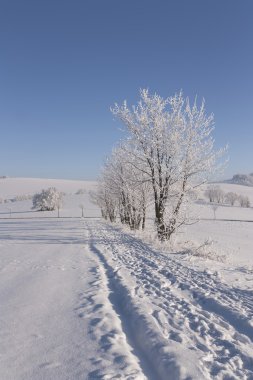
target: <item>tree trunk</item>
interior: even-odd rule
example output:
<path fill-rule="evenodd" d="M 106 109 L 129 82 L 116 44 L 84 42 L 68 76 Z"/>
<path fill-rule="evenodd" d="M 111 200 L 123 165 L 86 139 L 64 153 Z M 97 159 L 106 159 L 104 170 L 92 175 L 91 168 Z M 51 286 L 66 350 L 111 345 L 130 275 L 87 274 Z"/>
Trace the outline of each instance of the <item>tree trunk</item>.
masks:
<path fill-rule="evenodd" d="M 146 229 L 145 228 L 146 215 L 146 211 L 144 206 L 143 210 L 142 221 L 142 230 Z"/>

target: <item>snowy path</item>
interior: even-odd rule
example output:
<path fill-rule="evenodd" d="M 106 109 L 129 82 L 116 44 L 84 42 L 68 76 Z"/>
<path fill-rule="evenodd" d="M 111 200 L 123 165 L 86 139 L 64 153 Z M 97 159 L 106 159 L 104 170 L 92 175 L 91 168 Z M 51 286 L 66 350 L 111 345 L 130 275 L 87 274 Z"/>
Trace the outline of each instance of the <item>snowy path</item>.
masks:
<path fill-rule="evenodd" d="M 103 225 L 99 228 L 96 222 L 93 227 L 89 224 L 93 251 L 97 253 L 104 264 L 113 286 L 115 297 L 122 298 L 125 305 L 123 309 L 127 317 L 132 330 L 136 329 L 135 345 L 142 351 L 156 369 L 158 378 L 165 379 L 253 379 L 253 291 L 231 288 L 220 282 L 216 277 L 205 272 L 196 271 L 153 251 L 144 244 L 119 230 L 108 225 Z"/>
<path fill-rule="evenodd" d="M 211 379 L 230 380 L 234 379 L 253 380 L 253 291 L 233 288 L 221 282 L 217 276 L 189 268 L 184 264 L 156 252 L 140 241 L 112 226 L 99 221 L 74 219 L 73 220 L 14 220 L 0 221 L 0 379 L 17 380 L 60 380 L 85 379 L 170 380 Z"/>
<path fill-rule="evenodd" d="M 146 379 L 143 374 L 121 328 L 121 322 L 108 299 L 107 279 L 97 257 L 88 249 L 87 234 L 79 220 L 69 221 L 17 221 L 1 222 L 0 227 L 0 374 L 0 379 L 9 380 L 34 380 L 45 379 L 49 380 L 92 379 L 114 379 L 118 374 L 127 379 Z"/>

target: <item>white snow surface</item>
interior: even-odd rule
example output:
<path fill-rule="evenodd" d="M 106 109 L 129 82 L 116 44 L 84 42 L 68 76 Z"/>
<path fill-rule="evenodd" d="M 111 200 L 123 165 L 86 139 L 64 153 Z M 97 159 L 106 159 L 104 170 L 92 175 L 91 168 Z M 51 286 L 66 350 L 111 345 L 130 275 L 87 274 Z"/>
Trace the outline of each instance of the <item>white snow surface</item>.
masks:
<path fill-rule="evenodd" d="M 11 198 L 20 195 L 28 194 L 32 195 L 37 192 L 39 192 L 43 189 L 46 189 L 50 187 L 54 187 L 61 191 L 68 193 L 74 193 L 80 189 L 92 190 L 97 183 L 94 181 L 68 180 L 56 179 L 34 178 L 10 178 L 0 178 L 0 198 Z"/>
<path fill-rule="evenodd" d="M 125 379 L 177 380 L 210 379 L 227 380 L 234 379 L 253 380 L 253 223 L 252 210 L 226 206 L 219 207 L 215 221 L 208 203 L 200 201 L 194 206 L 205 220 L 187 227 L 179 236 L 173 247 L 160 247 L 152 241 L 151 232 L 152 220 L 146 235 L 129 233 L 118 226 L 105 223 L 99 217 L 99 210 L 89 202 L 88 192 L 96 183 L 75 181 L 58 181 L 58 186 L 51 181 L 48 185 L 42 180 L 25 179 L 23 185 L 21 179 L 0 179 L 0 193 L 9 198 L 54 186 L 67 193 L 59 219 L 56 212 L 31 212 L 31 200 L 0 205 L 0 379 L 16 380 Z M 206 238 L 212 239 L 209 259 L 191 255 Z M 237 185 L 225 184 L 226 190 L 248 195 L 253 200 L 252 189 Z M 85 218 L 81 218 L 80 202 L 84 204 Z M 87 190 L 84 194 L 74 195 L 81 187 Z M 216 256 L 226 256 L 223 261 L 215 260 Z M 1 190 L 5 180 L 5 191 Z"/>

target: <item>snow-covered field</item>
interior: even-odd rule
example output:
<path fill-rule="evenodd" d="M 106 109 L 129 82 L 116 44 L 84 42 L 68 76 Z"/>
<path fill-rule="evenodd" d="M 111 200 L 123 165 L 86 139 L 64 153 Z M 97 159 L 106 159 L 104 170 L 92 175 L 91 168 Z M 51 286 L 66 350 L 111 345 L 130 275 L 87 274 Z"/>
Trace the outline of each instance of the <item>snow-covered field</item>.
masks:
<path fill-rule="evenodd" d="M 9 218 L 10 216 L 13 218 L 19 218 L 56 217 L 58 213 L 57 211 L 48 212 L 39 212 L 35 210 L 32 210 L 32 199 L 22 201 L 12 202 L 12 199 L 18 196 L 28 195 L 33 196 L 34 194 L 50 187 L 55 187 L 57 190 L 65 193 L 63 200 L 63 205 L 60 211 L 60 217 L 78 217 L 82 215 L 80 205 L 84 205 L 84 216 L 95 217 L 100 217 L 100 210 L 90 202 L 89 192 L 95 189 L 97 183 L 93 181 L 82 181 L 51 179 L 40 179 L 18 178 L 11 178 L 1 179 L 0 177 L 0 199 L 9 201 L 6 203 L 0 203 L 0 218 Z M 81 194 L 75 194 L 79 192 Z"/>
<path fill-rule="evenodd" d="M 0 179 L 0 198 L 10 199 L 18 195 L 31 194 L 51 185 L 66 193 L 59 219 L 56 212 L 37 212 L 31 210 L 31 200 L 0 204 L 0 379 L 58 379 L 150 379 L 154 380 L 201 379 L 253 379 L 253 208 L 245 209 L 238 207 L 220 206 L 217 210 L 217 220 L 213 220 L 213 211 L 207 202 L 198 202 L 194 207 L 203 220 L 186 228 L 179 236 L 173 248 L 161 248 L 152 242 L 151 229 L 142 238 L 140 234 L 130 234 L 119 227 L 104 223 L 99 217 L 100 211 L 90 202 L 88 192 L 94 188 L 95 182 L 28 179 Z M 221 184 L 223 190 L 248 195 L 253 205 L 253 188 L 229 184 Z M 80 204 L 85 204 L 84 213 L 87 219 L 80 218 L 81 214 Z M 84 188 L 87 192 L 76 195 L 77 190 Z M 200 248 L 208 238 L 209 244 Z M 201 253 L 200 257 L 191 255 Z"/>

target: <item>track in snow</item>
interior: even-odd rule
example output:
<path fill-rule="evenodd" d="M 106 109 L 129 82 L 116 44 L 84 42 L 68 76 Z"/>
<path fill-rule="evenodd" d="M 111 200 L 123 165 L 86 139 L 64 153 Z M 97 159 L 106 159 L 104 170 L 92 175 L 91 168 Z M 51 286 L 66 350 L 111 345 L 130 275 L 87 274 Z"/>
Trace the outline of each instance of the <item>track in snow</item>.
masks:
<path fill-rule="evenodd" d="M 89 239 L 80 219 L 74 220 L 58 220 L 16 221 L 0 222 L 0 379 L 23 380 L 52 380 L 115 379 L 142 380 L 147 379 L 140 366 L 139 361 L 128 342 L 125 334 L 122 330 L 122 324 L 109 299 L 110 291 L 104 269 L 99 260 L 89 248 Z"/>
<path fill-rule="evenodd" d="M 24 220 L 0 221 L 0 288 L 1 322 L 0 378 L 17 380 L 44 379 L 50 380 L 85 379 L 91 380 L 102 379 L 154 380 L 233 379 L 253 380 L 253 291 L 227 287 L 213 275 L 191 269 L 175 260 L 154 251 L 145 244 L 114 227 L 95 220 L 47 220 Z"/>
<path fill-rule="evenodd" d="M 88 225 L 93 242 L 98 254 L 114 274 L 114 287 L 119 287 L 119 294 L 123 292 L 121 288 L 124 275 L 119 272 L 124 269 L 135 279 L 135 285 L 131 295 L 134 302 L 131 306 L 143 304 L 145 311 L 145 303 L 149 303 L 148 315 L 151 322 L 155 321 L 157 329 L 160 330 L 161 345 L 165 349 L 165 339 L 170 353 L 163 361 L 173 362 L 174 374 L 170 376 L 168 371 L 167 379 L 199 378 L 200 375 L 195 375 L 200 371 L 204 379 L 253 379 L 253 292 L 229 287 L 222 283 L 214 276 L 188 268 L 180 263 L 154 251 L 138 240 L 109 225 L 90 222 Z M 192 368 L 192 363 L 187 363 L 187 358 L 195 358 L 195 368 Z M 144 331 L 145 344 L 149 345 L 148 337 Z M 162 368 L 159 377 L 166 379 Z M 153 352 L 154 365 L 157 365 L 156 356 Z M 125 294 L 127 291 L 127 283 L 125 283 Z M 144 353 L 149 356 L 149 350 Z M 141 309 L 138 311 L 141 317 Z M 141 347 L 145 352 L 145 346 Z"/>

